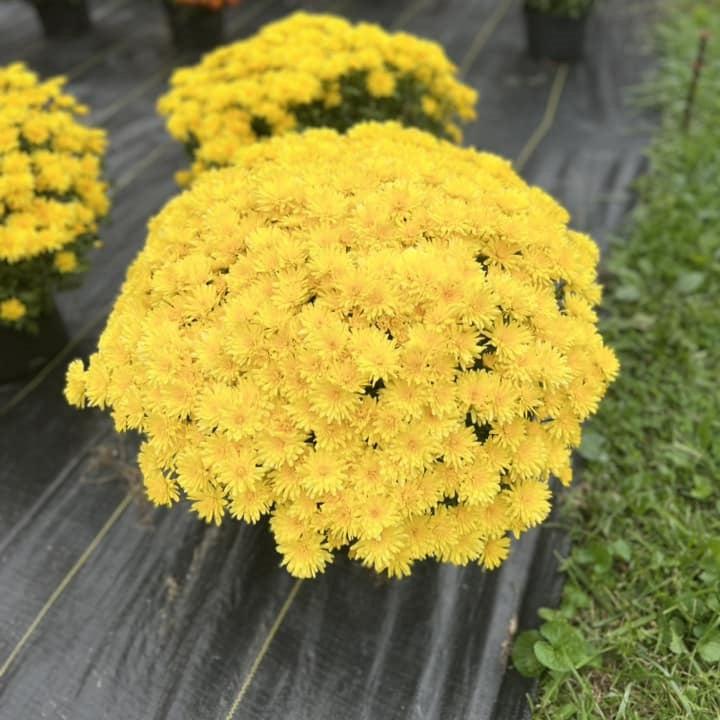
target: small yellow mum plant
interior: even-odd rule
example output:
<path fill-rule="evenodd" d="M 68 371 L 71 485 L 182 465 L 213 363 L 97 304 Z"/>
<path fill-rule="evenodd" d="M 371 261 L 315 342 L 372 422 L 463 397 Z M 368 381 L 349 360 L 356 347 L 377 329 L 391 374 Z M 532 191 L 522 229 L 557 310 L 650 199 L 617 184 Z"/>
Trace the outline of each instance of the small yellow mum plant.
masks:
<path fill-rule="evenodd" d="M 17 63 L 0 69 L 0 324 L 23 330 L 36 330 L 38 321 L 50 308 L 53 290 L 72 284 L 86 267 L 86 253 L 96 239 L 98 223 L 108 208 L 105 183 L 100 179 L 100 166 L 106 143 L 105 132 L 82 125 L 77 118 L 87 112 L 86 108 L 62 90 L 64 79 L 59 77 L 43 82 L 22 64 Z"/>
<path fill-rule="evenodd" d="M 181 172 L 177 179 L 183 184 L 207 169 L 233 164 L 244 146 L 265 137 L 313 127 L 329 127 L 342 132 L 359 122 L 393 120 L 459 141 L 462 135 L 456 121 L 473 119 L 476 91 L 458 82 L 456 68 L 439 45 L 404 33 L 389 34 L 378 26 L 365 23 L 354 25 L 339 17 L 298 13 L 267 26 L 251 38 L 219 49 L 205 56 L 198 66 L 176 70 L 171 80 L 171 89 L 158 103 L 159 112 L 166 116 L 169 133 L 184 144 L 194 161 L 190 173 Z"/>
<path fill-rule="evenodd" d="M 425 558 L 462 565 L 473 561 L 494 569 L 507 557 L 510 539 L 543 521 L 551 507 L 550 476 L 571 482 L 570 451 L 580 440 L 582 421 L 593 413 L 619 365 L 598 334 L 594 307 L 601 295 L 596 280 L 597 246 L 586 236 L 567 229 L 568 213 L 540 189 L 528 187 L 504 159 L 455 146 L 416 129 L 369 122 L 340 135 L 326 128 L 258 143 L 239 154 L 237 167 L 206 174 L 152 220 L 146 246 L 134 264 L 87 370 L 78 359 L 69 366 L 65 395 L 72 404 L 110 408 L 118 430 L 138 430 L 146 437 L 138 457 L 148 495 L 157 505 L 171 505 L 184 496 L 205 521 L 219 523 L 229 516 L 253 523 L 268 513 L 283 563 L 294 576 L 315 576 L 342 547 L 365 565 L 398 577 L 410 573 L 413 562 Z"/>

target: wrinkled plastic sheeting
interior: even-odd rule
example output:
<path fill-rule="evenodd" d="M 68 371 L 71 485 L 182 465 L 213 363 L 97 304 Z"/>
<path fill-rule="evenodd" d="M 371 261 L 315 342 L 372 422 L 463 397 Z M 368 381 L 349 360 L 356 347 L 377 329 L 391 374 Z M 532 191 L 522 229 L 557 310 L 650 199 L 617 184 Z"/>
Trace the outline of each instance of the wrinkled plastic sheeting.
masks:
<path fill-rule="evenodd" d="M 0 664 L 11 658 L 0 684 L 0 719 L 49 718 L 134 720 L 227 718 L 313 720 L 373 720 L 381 718 L 512 720 L 529 717 L 526 695 L 534 686 L 507 667 L 514 632 L 536 624 L 538 607 L 556 603 L 561 585 L 556 556 L 568 551 L 564 534 L 550 525 L 527 533 L 498 572 L 420 562 L 411 577 L 400 581 L 379 578 L 341 556 L 319 579 L 298 583 L 282 569 L 266 524 L 206 526 L 183 507 L 156 511 L 144 500 L 135 459 L 138 438 L 115 435 L 108 419 L 97 411 L 75 412 L 61 397 L 64 360 L 31 392 L 18 399 L 19 384 L 0 389 Z M 175 63 L 192 61 L 170 51 L 160 5 L 140 0 L 107 0 L 93 3 L 94 33 L 70 43 L 44 42 L 28 4 L 10 0 L 0 6 L 0 63 L 23 58 L 41 74 L 70 73 L 70 90 L 92 107 L 91 120 L 107 128 L 111 139 L 106 168 L 115 185 L 113 208 L 102 233 L 105 241 L 82 288 L 59 298 L 70 333 L 79 340 L 72 355 L 90 353 L 128 265 L 143 243 L 146 222 L 176 191 L 172 173 L 186 163 L 181 149 L 166 134 L 153 106 Z M 589 231 L 604 244 L 619 226 L 632 201 L 630 183 L 642 167 L 649 122 L 624 104 L 627 88 L 638 82 L 651 60 L 639 51 L 654 5 L 610 0 L 600 5 L 590 25 L 587 59 L 571 71 L 553 124 L 523 172 L 558 198 L 570 209 L 575 227 Z M 541 123 L 557 66 L 525 57 L 521 2 L 515 1 L 467 70 L 466 80 L 480 90 L 479 120 L 466 133 L 468 143 L 515 158 Z M 441 42 L 459 64 L 499 7 L 495 0 L 314 1 L 303 6 L 403 27 Z M 254 0 L 228 13 L 229 37 L 241 37 L 300 5 L 280 0 Z"/>

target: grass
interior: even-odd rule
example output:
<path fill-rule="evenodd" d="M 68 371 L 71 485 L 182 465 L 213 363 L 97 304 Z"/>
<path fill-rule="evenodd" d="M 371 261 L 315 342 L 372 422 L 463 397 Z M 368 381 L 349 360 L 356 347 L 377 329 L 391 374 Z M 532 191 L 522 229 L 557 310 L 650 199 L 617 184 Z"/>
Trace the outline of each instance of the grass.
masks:
<path fill-rule="evenodd" d="M 619 353 L 623 369 L 597 416 L 587 428 L 580 452 L 585 462 L 581 482 L 568 494 L 563 514 L 574 548 L 563 568 L 568 576 L 560 609 L 542 612 L 545 622 L 540 632 L 520 635 L 513 655 L 520 670 L 542 677 L 533 716 L 540 720 L 595 718 L 638 720 L 675 719 L 716 720 L 720 717 L 720 337 L 720 0 L 671 0 L 658 32 L 659 66 L 657 75 L 641 92 L 659 106 L 664 119 L 650 150 L 651 169 L 641 182 L 639 202 L 623 239 L 613 247 L 608 268 L 611 274 L 604 303 L 603 335 Z M 701 29 L 711 33 L 688 133 L 680 130 Z"/>

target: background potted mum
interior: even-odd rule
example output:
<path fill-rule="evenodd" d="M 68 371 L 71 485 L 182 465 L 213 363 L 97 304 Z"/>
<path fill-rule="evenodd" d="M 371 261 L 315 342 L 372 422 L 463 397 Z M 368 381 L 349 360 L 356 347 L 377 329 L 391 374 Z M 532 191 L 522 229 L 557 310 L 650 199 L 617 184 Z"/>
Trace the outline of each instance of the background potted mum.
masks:
<path fill-rule="evenodd" d="M 335 16 L 298 13 L 264 27 L 255 37 L 210 52 L 197 66 L 176 70 L 171 80 L 171 89 L 158 103 L 159 112 L 167 117 L 168 131 L 185 145 L 194 162 L 191 172 L 177 176 L 182 185 L 206 169 L 230 165 L 245 145 L 273 135 L 314 127 L 330 127 L 343 133 L 357 122 L 395 120 L 459 142 L 462 135 L 456 121 L 473 119 L 476 91 L 458 82 L 456 68 L 439 45 L 403 33 L 389 34 L 378 26 L 364 23 L 355 25 Z"/>
<path fill-rule="evenodd" d="M 31 0 L 43 27 L 45 35 L 49 37 L 72 37 L 82 34 L 90 29 L 91 23 L 86 0 Z"/>
<path fill-rule="evenodd" d="M 529 52 L 533 57 L 550 59 L 565 62 L 577 61 L 582 57 L 585 43 L 585 29 L 590 12 L 594 4 L 594 0 L 525 0 L 525 13 Z"/>
<path fill-rule="evenodd" d="M 30 371 L 53 353 L 65 335 L 53 302 L 53 291 L 76 283 L 86 264 L 85 255 L 96 239 L 98 222 L 107 211 L 106 187 L 100 178 L 100 166 L 106 143 L 104 132 L 81 125 L 77 119 L 87 109 L 61 90 L 65 79 L 57 78 L 42 82 L 22 64 L 13 64 L 0 70 L 0 253 L 0 379 L 11 379 Z"/>
<path fill-rule="evenodd" d="M 580 442 L 581 424 L 594 411 L 619 366 L 597 331 L 594 307 L 601 294 L 595 279 L 598 250 L 590 238 L 567 229 L 568 214 L 542 190 L 525 185 L 505 159 L 456 146 L 394 123 L 367 123 L 342 135 L 325 128 L 254 144 L 238 155 L 236 167 L 205 174 L 152 221 L 146 245 L 134 263 L 87 370 L 79 359 L 69 366 L 65 393 L 71 403 L 109 408 L 119 431 L 136 430 L 145 435 L 139 458 L 148 497 L 158 505 L 173 505 L 184 495 L 201 518 L 218 524 L 232 517 L 252 523 L 267 515 L 284 565 L 297 577 L 315 576 L 343 550 L 372 570 L 402 577 L 421 559 L 496 568 L 508 554 L 510 539 L 541 522 L 550 511 L 550 475 L 571 480 L 570 451 Z"/>
<path fill-rule="evenodd" d="M 207 50 L 216 46 L 222 42 L 223 36 L 223 18 L 222 11 L 225 7 L 239 4 L 240 0 L 162 0 L 167 14 L 174 45 L 181 50 Z"/>

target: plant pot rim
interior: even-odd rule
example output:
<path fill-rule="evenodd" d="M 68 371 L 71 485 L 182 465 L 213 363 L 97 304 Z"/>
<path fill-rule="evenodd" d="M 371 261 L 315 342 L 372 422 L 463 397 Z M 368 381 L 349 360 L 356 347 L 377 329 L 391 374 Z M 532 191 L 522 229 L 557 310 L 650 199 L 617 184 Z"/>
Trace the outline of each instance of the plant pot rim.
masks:
<path fill-rule="evenodd" d="M 546 59 L 558 62 L 577 62 L 584 56 L 585 32 L 588 18 L 588 14 L 575 18 L 563 17 L 531 10 L 526 10 L 525 17 L 529 54 L 536 59 Z"/>
<path fill-rule="evenodd" d="M 68 341 L 67 329 L 53 298 L 45 313 L 38 318 L 38 332 L 17 329 L 4 324 L 0 326 L 0 345 L 3 349 L 0 353 L 0 384 L 19 381 L 36 373 L 55 357 Z"/>
<path fill-rule="evenodd" d="M 530 15 L 555 19 L 563 21 L 582 21 L 588 18 L 592 11 L 592 5 L 584 12 L 577 16 L 542 11 L 535 8 L 529 7 L 527 3 L 523 3 L 523 9 L 526 15 Z"/>
<path fill-rule="evenodd" d="M 190 5 L 179 5 L 172 0 L 164 0 L 163 4 L 165 8 L 170 27 L 171 35 L 175 47 L 180 50 L 209 51 L 223 43 L 223 11 L 202 6 Z"/>
<path fill-rule="evenodd" d="M 42 2 L 32 0 L 32 4 L 38 16 L 46 37 L 51 38 L 71 40 L 85 34 L 91 30 L 92 24 L 87 0 L 58 0 Z"/>

